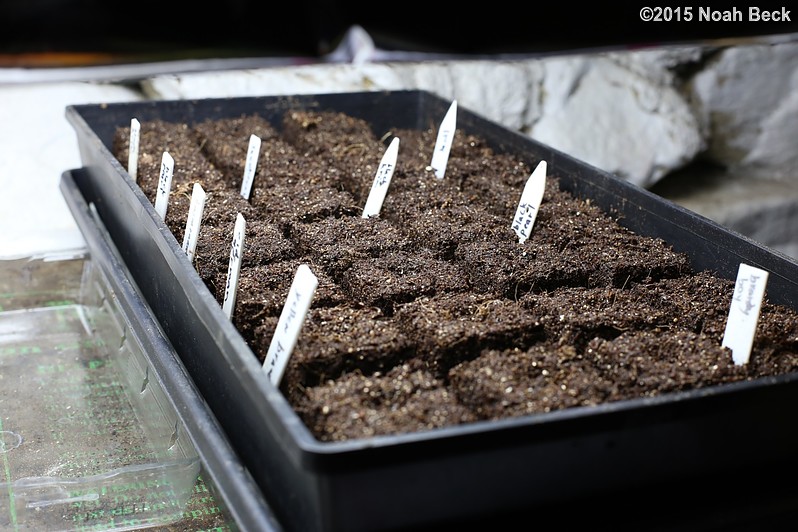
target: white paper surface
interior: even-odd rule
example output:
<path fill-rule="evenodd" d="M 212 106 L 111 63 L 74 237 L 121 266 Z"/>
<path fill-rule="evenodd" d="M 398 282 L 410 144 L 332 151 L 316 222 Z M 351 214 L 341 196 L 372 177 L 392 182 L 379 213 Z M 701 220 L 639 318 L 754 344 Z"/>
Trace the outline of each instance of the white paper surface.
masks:
<path fill-rule="evenodd" d="M 37 72 L 54 70 L 49 69 L 16 69 L 24 82 L 18 85 L 13 82 L 15 69 L 0 69 L 0 77 L 5 73 L 11 75 L 10 83 L 1 87 L 0 124 L 0 182 L 3 186 L 0 203 L 0 260 L 12 259 L 85 249 L 86 243 L 81 231 L 77 225 L 58 185 L 63 172 L 83 166 L 76 144 L 75 130 L 66 119 L 65 106 L 85 103 L 138 101 L 144 98 L 139 92 L 125 85 L 95 84 L 78 81 L 49 80 L 45 83 L 30 83 L 30 78 L 38 76 Z M 63 69 L 72 78 L 74 69 Z M 37 190 L 35 196 L 30 195 L 30 190 Z"/>

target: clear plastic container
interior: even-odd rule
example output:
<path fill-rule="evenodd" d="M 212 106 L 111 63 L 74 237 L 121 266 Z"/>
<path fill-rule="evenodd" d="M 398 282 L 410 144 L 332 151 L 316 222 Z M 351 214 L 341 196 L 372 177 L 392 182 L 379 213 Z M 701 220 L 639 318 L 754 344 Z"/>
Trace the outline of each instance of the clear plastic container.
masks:
<path fill-rule="evenodd" d="M 151 362 L 138 338 L 143 324 L 127 316 L 105 273 L 87 253 L 76 257 L 42 257 L 0 262 L 0 530 L 129 530 L 171 523 L 181 519 L 201 467 L 200 459 L 168 396 L 153 373 Z"/>

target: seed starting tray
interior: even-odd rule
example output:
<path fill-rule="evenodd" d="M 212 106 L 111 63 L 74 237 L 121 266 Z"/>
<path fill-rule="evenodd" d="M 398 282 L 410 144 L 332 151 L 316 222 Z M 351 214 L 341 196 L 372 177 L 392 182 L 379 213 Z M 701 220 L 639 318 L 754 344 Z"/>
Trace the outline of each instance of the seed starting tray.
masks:
<path fill-rule="evenodd" d="M 131 119 L 193 122 L 258 113 L 276 126 L 287 109 L 337 110 L 367 120 L 377 133 L 396 128 L 436 128 L 451 103 L 422 90 L 83 105 L 67 107 L 66 116 L 75 129 L 84 169 L 74 175 L 76 188 L 96 209 L 138 286 L 183 363 L 281 522 L 290 530 L 373 530 L 433 528 L 459 524 L 564 524 L 637 529 L 657 526 L 742 527 L 796 518 L 798 489 L 773 479 L 788 479 L 798 473 L 798 432 L 790 406 L 798 401 L 798 375 L 792 374 L 687 392 L 409 434 L 324 444 L 313 437 L 279 391 L 270 383 L 249 347 L 221 309 L 143 193 L 110 152 L 114 130 L 129 125 Z M 561 187 L 617 215 L 627 227 L 640 234 L 659 237 L 690 257 L 693 267 L 733 279 L 741 261 L 769 271 L 769 300 L 798 309 L 798 263 L 659 197 L 460 107 L 457 129 L 484 137 L 497 151 L 528 155 L 532 160 L 547 160 L 549 172 L 560 177 Z"/>

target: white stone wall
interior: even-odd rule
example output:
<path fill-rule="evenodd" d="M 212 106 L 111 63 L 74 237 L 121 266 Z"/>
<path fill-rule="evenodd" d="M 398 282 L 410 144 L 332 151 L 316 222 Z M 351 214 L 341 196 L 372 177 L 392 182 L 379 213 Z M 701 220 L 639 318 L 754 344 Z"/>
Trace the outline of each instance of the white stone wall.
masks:
<path fill-rule="evenodd" d="M 695 101 L 695 110 L 708 140 L 708 157 L 738 172 L 744 172 L 753 178 L 795 180 L 798 175 L 798 149 L 796 142 L 798 127 L 798 44 L 791 43 L 769 46 L 733 47 L 719 51 L 692 80 L 686 93 Z"/>
<path fill-rule="evenodd" d="M 448 99 L 457 99 L 459 105 L 647 189 L 697 160 L 713 162 L 734 181 L 734 190 L 720 186 L 717 171 L 703 188 L 693 183 L 690 194 L 675 193 L 672 198 L 697 212 L 785 252 L 798 256 L 798 189 L 798 41 L 773 44 L 739 44 L 722 47 L 685 46 L 589 54 L 498 60 L 368 61 L 380 55 L 361 41 L 350 62 L 151 77 L 142 84 L 148 98 L 172 99 L 383 90 L 424 89 Z M 703 175 L 693 176 L 700 186 Z"/>

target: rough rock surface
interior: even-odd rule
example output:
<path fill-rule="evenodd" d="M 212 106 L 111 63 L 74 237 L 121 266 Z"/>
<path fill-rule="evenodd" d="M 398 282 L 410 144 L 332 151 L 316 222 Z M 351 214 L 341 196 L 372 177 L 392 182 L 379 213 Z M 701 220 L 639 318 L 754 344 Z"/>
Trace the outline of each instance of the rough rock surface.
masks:
<path fill-rule="evenodd" d="M 403 61 L 388 61 L 361 36 L 358 50 L 349 50 L 352 62 L 152 77 L 142 83 L 145 94 L 154 99 L 174 99 L 385 90 L 425 89 L 447 99 L 457 99 L 460 106 L 664 196 L 779 251 L 796 256 L 798 236 L 784 227 L 793 227 L 798 209 L 798 152 L 793 145 L 798 124 L 798 42 L 730 44 L 726 46 L 685 46 L 531 58 Z"/>

